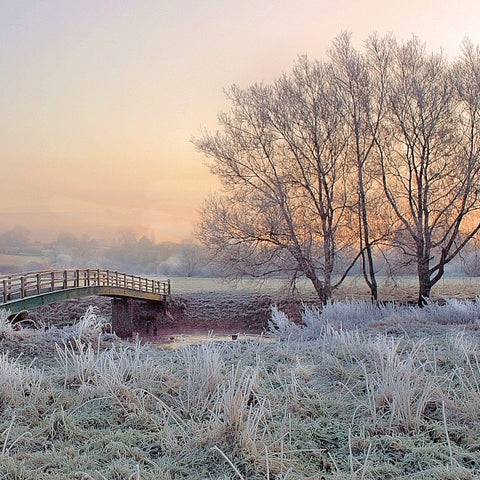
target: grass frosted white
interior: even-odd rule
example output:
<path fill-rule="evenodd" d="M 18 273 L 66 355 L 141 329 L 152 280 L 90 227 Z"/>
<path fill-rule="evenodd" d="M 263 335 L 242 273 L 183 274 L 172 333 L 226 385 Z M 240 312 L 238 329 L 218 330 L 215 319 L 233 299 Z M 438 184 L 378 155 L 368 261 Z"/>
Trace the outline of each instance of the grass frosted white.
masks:
<path fill-rule="evenodd" d="M 304 305 L 301 325 L 294 322 L 275 306 L 271 307 L 271 318 L 269 322 L 269 332 L 281 339 L 299 339 L 310 340 L 323 337 L 325 329 L 332 328 L 338 331 L 365 327 L 369 325 L 384 322 L 401 323 L 414 321 L 419 322 L 441 324 L 480 325 L 480 296 L 473 300 L 445 299 L 442 303 L 430 302 L 423 308 L 412 306 L 391 303 L 376 304 L 366 300 L 353 299 L 342 301 L 330 301 L 320 309 L 315 306 Z"/>
<path fill-rule="evenodd" d="M 207 342 L 200 345 L 195 345 L 175 351 L 172 361 L 180 363 L 185 367 L 184 382 L 179 387 L 179 393 L 177 400 L 182 410 L 197 418 L 200 418 L 213 407 L 218 386 L 222 381 L 224 374 L 225 364 L 222 358 L 224 348 L 215 342 Z"/>
<path fill-rule="evenodd" d="M 383 478 L 479 478 L 478 438 L 480 434 L 480 334 L 474 319 L 459 327 L 422 319 L 407 327 L 413 313 L 406 306 L 403 328 L 392 328 L 402 309 L 388 306 L 390 321 L 374 310 L 375 322 L 365 322 L 372 306 L 359 305 L 356 321 L 354 303 L 344 306 L 332 304 L 325 314 L 310 308 L 305 311 L 307 322 L 294 328 L 287 316 L 272 312 L 285 328 L 276 338 L 220 341 L 211 338 L 203 344 L 184 346 L 176 350 L 157 350 L 139 343 L 108 345 L 93 321 L 81 333 L 37 331 L 34 335 L 58 346 L 47 350 L 43 359 L 5 353 L 0 356 L 0 478 L 83 478 L 106 479 L 243 478 L 251 480 L 321 478 L 325 480 Z M 19 348 L 26 336 L 19 330 L 1 340 L 4 348 Z"/>
<path fill-rule="evenodd" d="M 84 338 L 92 340 L 99 336 L 108 325 L 108 320 L 105 318 L 97 314 L 94 306 L 90 305 L 83 316 L 71 327 L 71 335 L 80 339 Z"/>
<path fill-rule="evenodd" d="M 0 354 L 0 392 L 11 402 L 15 404 L 22 400 L 29 398 L 36 398 L 41 393 L 47 382 L 46 376 L 44 370 L 31 365 L 24 365 L 21 361 L 21 357 L 11 358 L 8 352 L 4 352 Z"/>
<path fill-rule="evenodd" d="M 389 427 L 397 426 L 407 431 L 413 431 L 420 426 L 427 403 L 441 399 L 439 384 L 445 380 L 437 377 L 434 368 L 427 356 L 421 354 L 424 347 L 423 341 L 415 342 L 407 347 L 401 345 L 402 340 L 390 338 L 386 336 L 379 336 L 371 344 L 371 353 L 370 358 L 358 359 L 358 363 L 361 367 L 363 373 L 367 395 L 367 403 L 369 412 L 376 425 L 383 416 L 387 418 Z"/>

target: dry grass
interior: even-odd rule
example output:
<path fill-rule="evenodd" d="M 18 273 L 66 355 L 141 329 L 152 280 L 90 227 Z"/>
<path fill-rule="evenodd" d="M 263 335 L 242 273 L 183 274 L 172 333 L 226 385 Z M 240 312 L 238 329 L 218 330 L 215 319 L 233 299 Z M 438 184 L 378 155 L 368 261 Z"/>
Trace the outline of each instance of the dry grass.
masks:
<path fill-rule="evenodd" d="M 327 308 L 328 314 L 306 309 L 304 327 L 295 327 L 276 310 L 271 321 L 282 328 L 275 341 L 243 338 L 236 341 L 210 341 L 173 350 L 159 350 L 139 343 L 127 344 L 101 334 L 102 321 L 90 310 L 75 328 L 33 331 L 5 329 L 0 348 L 0 478 L 17 479 L 251 479 L 474 479 L 480 476 L 480 336 L 476 319 L 468 317 L 464 326 L 449 325 L 442 310 L 437 310 L 440 324 L 413 309 L 401 311 L 388 307 L 390 318 L 351 303 Z M 376 322 L 367 326 L 369 314 Z"/>

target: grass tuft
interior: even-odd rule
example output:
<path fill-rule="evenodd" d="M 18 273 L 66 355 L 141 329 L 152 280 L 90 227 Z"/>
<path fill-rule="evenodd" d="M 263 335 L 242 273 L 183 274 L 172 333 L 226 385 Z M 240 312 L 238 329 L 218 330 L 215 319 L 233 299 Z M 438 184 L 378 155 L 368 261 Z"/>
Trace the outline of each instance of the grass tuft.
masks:
<path fill-rule="evenodd" d="M 4 338 L 13 334 L 14 330 L 13 326 L 9 319 L 10 313 L 9 311 L 4 309 L 0 309 L 0 339 Z"/>

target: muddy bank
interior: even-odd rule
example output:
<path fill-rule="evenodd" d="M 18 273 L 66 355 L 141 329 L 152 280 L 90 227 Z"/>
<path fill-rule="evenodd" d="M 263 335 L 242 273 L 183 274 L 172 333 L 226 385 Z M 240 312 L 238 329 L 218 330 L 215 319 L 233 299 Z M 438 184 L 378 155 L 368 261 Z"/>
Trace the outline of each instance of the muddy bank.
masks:
<path fill-rule="evenodd" d="M 158 335 L 175 334 L 196 332 L 233 333 L 262 333 L 268 329 L 268 324 L 271 314 L 271 306 L 275 305 L 286 313 L 291 319 L 301 320 L 302 301 L 291 296 L 281 298 L 265 295 L 238 293 L 212 292 L 210 293 L 190 293 L 172 297 L 163 320 L 158 326 Z M 54 325 L 59 327 L 73 324 L 80 319 L 89 305 L 95 305 L 97 314 L 111 320 L 112 312 L 111 299 L 104 297 L 85 297 L 80 299 L 69 300 L 32 309 L 25 314 L 25 318 L 33 321 L 40 326 L 48 327 Z"/>
<path fill-rule="evenodd" d="M 168 319 L 165 326 L 178 328 L 180 332 L 194 330 L 207 331 L 211 330 L 215 332 L 226 331 L 245 333 L 262 333 L 268 329 L 268 322 L 271 316 L 271 306 L 275 305 L 286 313 L 292 319 L 300 321 L 303 308 L 301 300 L 291 297 L 277 298 L 267 295 L 240 295 L 220 293 L 211 293 L 207 294 L 185 294 L 180 297 L 173 297 L 168 308 Z"/>

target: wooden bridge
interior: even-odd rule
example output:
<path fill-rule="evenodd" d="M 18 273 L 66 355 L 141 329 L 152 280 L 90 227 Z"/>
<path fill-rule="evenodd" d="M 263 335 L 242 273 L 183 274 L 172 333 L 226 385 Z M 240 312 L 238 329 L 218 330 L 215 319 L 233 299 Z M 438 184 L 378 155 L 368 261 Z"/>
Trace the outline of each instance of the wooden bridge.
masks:
<path fill-rule="evenodd" d="M 133 299 L 165 303 L 171 295 L 170 281 L 162 281 L 114 271 L 98 269 L 71 269 L 20 273 L 0 276 L 0 308 L 4 308 L 13 313 L 63 300 L 92 295 L 107 296 L 115 298 Z"/>

